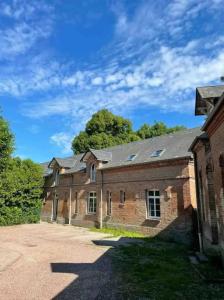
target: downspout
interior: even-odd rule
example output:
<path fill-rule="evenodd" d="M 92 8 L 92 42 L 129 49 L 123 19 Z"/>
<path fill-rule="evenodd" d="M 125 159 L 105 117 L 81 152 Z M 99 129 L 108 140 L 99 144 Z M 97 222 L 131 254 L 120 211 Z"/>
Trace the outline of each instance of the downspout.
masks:
<path fill-rule="evenodd" d="M 99 216 L 99 226 L 101 230 L 103 226 L 103 170 L 101 170 L 101 181 L 100 196 L 100 205 L 99 209 L 100 207 L 99 211 L 100 215 Z"/>
<path fill-rule="evenodd" d="M 71 216 L 72 202 L 72 198 L 71 200 L 72 196 L 72 188 L 70 187 L 69 203 L 69 225 L 71 225 Z"/>
<path fill-rule="evenodd" d="M 193 152 L 194 160 L 195 177 L 196 189 L 196 193 L 197 211 L 197 218 L 198 234 L 199 244 L 200 252 L 203 252 L 202 232 L 201 215 L 202 215 L 200 203 L 199 203 L 201 199 L 200 198 L 199 188 L 198 175 L 198 168 L 197 159 L 197 155 L 196 153 L 192 151 Z"/>

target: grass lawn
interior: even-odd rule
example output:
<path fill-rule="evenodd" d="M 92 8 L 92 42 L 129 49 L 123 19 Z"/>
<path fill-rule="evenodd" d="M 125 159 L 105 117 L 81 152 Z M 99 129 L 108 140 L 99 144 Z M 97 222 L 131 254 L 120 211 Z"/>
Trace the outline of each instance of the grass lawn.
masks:
<path fill-rule="evenodd" d="M 202 300 L 206 299 L 213 300 L 219 300 L 224 299 L 224 283 L 209 283 L 201 278 L 200 273 L 205 277 L 215 278 L 218 275 L 224 278 L 224 272 L 216 265 L 210 263 L 196 265 L 197 270 L 188 260 L 189 250 L 184 246 L 159 240 L 155 238 L 144 238 L 145 243 L 136 244 L 132 244 L 128 246 L 122 246 L 115 248 L 112 252 L 115 280 L 114 287 L 115 285 L 118 295 L 116 299 L 151 299 L 158 300 L 162 299 L 166 300 L 179 299 Z M 99 231 L 117 236 L 121 235 L 143 239 L 135 233 L 129 233 L 125 231 L 112 229 L 104 229 Z"/>
<path fill-rule="evenodd" d="M 105 228 L 99 229 L 94 227 L 90 229 L 92 230 L 90 231 L 105 233 L 109 235 L 107 236 L 114 236 L 118 237 L 118 236 L 134 238 L 145 238 L 145 236 L 143 234 L 135 232 L 129 231 L 122 229 L 109 228 Z"/>

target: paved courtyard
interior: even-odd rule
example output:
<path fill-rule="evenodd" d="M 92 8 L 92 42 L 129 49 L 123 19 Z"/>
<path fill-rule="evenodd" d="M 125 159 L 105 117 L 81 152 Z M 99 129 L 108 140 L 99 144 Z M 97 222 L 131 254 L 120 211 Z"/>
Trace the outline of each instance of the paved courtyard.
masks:
<path fill-rule="evenodd" d="M 96 299 L 100 295 L 103 288 L 110 280 L 111 272 L 111 259 L 109 254 L 110 250 L 110 242 L 107 241 L 105 234 L 92 232 L 87 229 L 54 224 L 42 223 L 40 224 L 32 224 L 4 227 L 0 227 L 0 299 L 21 300 L 42 299 Z"/>

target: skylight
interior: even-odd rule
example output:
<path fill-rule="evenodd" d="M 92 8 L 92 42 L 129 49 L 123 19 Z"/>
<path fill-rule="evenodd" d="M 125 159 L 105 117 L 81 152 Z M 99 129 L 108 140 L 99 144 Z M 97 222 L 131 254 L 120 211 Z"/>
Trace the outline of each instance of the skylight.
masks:
<path fill-rule="evenodd" d="M 127 161 L 132 161 L 136 158 L 137 154 L 132 154 L 128 156 Z"/>
<path fill-rule="evenodd" d="M 158 149 L 160 150 L 156 150 L 149 156 L 154 157 L 160 157 L 165 151 L 165 149 Z"/>

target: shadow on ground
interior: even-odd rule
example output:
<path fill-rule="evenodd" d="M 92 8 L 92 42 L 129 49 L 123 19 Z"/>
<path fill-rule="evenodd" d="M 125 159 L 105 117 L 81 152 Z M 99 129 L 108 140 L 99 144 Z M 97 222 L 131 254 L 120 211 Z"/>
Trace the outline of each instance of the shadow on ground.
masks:
<path fill-rule="evenodd" d="M 114 279 L 112 279 L 113 274 L 112 269 L 112 258 L 114 250 L 113 247 L 124 246 L 135 243 L 144 242 L 140 239 L 124 238 L 115 239 L 96 240 L 92 241 L 95 245 L 99 246 L 103 246 L 110 247 L 100 258 L 93 263 L 52 263 L 51 268 L 52 272 L 57 273 L 72 273 L 78 275 L 78 278 L 76 279 L 56 296 L 52 299 L 81 299 L 85 300 L 96 299 L 119 299 L 118 291 L 116 291 L 116 287 L 114 285 Z"/>

